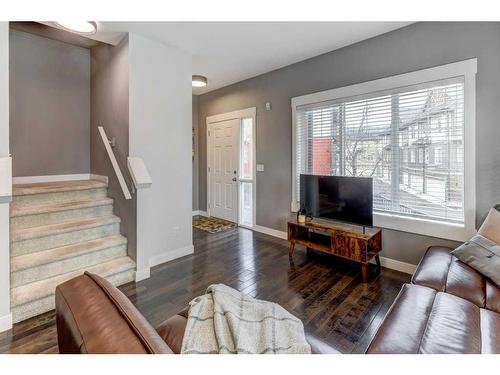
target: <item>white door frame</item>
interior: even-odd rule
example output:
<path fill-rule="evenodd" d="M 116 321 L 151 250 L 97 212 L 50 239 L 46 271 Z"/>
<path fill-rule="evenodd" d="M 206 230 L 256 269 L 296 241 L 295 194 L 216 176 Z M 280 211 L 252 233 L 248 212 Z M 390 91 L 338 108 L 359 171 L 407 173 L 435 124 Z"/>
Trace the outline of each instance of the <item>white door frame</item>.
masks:
<path fill-rule="evenodd" d="M 218 122 L 236 119 L 240 119 L 240 132 L 238 148 L 238 189 L 237 187 L 238 195 L 238 225 L 244 227 L 249 227 L 241 224 L 241 193 L 240 195 L 241 182 L 252 182 L 253 184 L 252 194 L 253 212 L 253 224 L 248 228 L 252 228 L 255 226 L 256 216 L 256 107 L 252 107 L 244 109 L 211 116 L 207 116 L 206 121 L 206 157 L 207 163 L 206 167 L 207 179 L 206 178 L 207 193 L 206 197 L 207 201 L 207 210 L 208 216 L 211 216 L 210 187 L 210 172 L 209 168 L 210 164 L 210 139 L 209 135 L 210 125 Z M 246 118 L 252 118 L 253 146 L 253 175 L 252 180 L 240 180 L 241 152 L 241 120 Z"/>

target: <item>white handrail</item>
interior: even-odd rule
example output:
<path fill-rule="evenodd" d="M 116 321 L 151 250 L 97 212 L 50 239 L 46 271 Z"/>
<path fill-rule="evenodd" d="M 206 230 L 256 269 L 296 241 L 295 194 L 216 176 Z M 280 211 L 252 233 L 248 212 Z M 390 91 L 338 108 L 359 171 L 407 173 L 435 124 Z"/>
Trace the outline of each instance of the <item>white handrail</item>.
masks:
<path fill-rule="evenodd" d="M 108 138 L 103 127 L 98 125 L 98 129 L 106 150 L 109 157 L 118 180 L 125 198 L 128 200 L 132 198 L 131 194 L 126 183 L 122 173 L 115 156 L 113 152 Z"/>

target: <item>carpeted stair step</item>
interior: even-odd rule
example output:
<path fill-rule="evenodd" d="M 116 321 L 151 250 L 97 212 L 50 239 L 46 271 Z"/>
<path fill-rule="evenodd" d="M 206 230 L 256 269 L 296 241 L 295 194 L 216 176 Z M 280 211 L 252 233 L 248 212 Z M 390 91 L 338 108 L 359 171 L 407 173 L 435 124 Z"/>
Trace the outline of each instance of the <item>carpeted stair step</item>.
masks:
<path fill-rule="evenodd" d="M 78 243 L 14 257 L 11 260 L 11 288 L 17 287 L 23 285 L 86 267 L 93 266 L 109 260 L 127 255 L 127 239 L 119 234 Z"/>
<path fill-rule="evenodd" d="M 113 235 L 119 233 L 120 218 L 116 216 L 111 215 L 100 217 L 70 221 L 21 229 L 15 228 L 11 228 L 11 256 L 17 256 L 53 248 Z"/>
<path fill-rule="evenodd" d="M 13 200 L 10 211 L 11 308 L 13 315 L 13 321 L 17 322 L 54 309 L 54 293 L 57 285 L 88 270 L 104 277 L 117 286 L 135 280 L 135 262 L 127 256 L 127 239 L 120 234 L 120 218 L 113 215 L 113 200 L 107 197 L 107 183 L 95 180 L 80 180 L 42 183 L 18 184 L 13 185 Z"/>
<path fill-rule="evenodd" d="M 113 211 L 113 200 L 109 198 L 100 198 L 96 199 L 90 199 L 63 201 L 47 202 L 34 204 L 27 202 L 13 202 L 10 209 L 11 223 L 11 227 L 18 229 L 26 228 L 43 225 L 53 224 L 62 222 L 95 217 L 112 215 Z"/>
<path fill-rule="evenodd" d="M 116 286 L 135 280 L 135 263 L 128 256 L 123 256 L 94 266 L 81 268 L 75 271 L 69 272 L 38 281 L 20 286 L 11 289 L 11 308 L 14 322 L 18 322 L 27 318 L 38 315 L 51 310 L 55 308 L 55 302 L 54 298 L 56 286 L 87 271 L 97 274 L 107 279 Z"/>
<path fill-rule="evenodd" d="M 95 180 L 80 180 L 76 181 L 68 181 L 21 184 L 15 184 L 13 187 L 13 202 L 28 202 L 32 204 L 47 203 L 58 201 L 63 201 L 106 198 L 107 194 L 107 183 Z"/>

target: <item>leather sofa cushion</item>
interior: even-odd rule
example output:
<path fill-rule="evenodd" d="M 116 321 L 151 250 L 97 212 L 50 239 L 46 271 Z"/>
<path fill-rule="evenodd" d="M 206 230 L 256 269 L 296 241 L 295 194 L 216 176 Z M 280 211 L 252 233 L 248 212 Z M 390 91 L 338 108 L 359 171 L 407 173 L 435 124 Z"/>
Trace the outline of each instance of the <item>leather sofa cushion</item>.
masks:
<path fill-rule="evenodd" d="M 127 297 L 105 279 L 90 273 L 86 273 L 57 286 L 56 291 L 56 314 L 58 341 L 60 353 L 89 353 L 93 354 L 104 353 L 172 353 L 172 351 L 154 329 L 137 310 Z"/>
<path fill-rule="evenodd" d="M 172 350 L 176 354 L 180 354 L 185 330 L 187 323 L 188 313 L 188 309 L 181 311 L 178 315 L 176 315 L 170 318 L 164 322 L 156 329 L 159 335 L 167 344 Z"/>
<path fill-rule="evenodd" d="M 452 353 L 456 354 L 477 353 L 500 353 L 498 338 L 500 334 L 500 314 L 481 308 L 465 299 L 422 286 L 405 284 L 367 350 L 367 353 L 404 353 L 409 354 L 428 353 L 443 354 Z"/>
<path fill-rule="evenodd" d="M 481 316 L 482 344 L 482 353 L 489 354 L 495 354 L 500 353 L 500 315 L 494 312 L 485 309 L 481 309 Z"/>
<path fill-rule="evenodd" d="M 469 266 L 462 262 L 450 253 L 453 249 L 445 247 L 430 247 L 418 266 L 410 283 L 431 288 L 437 291 L 446 292 L 465 299 L 482 308 L 486 308 L 494 311 L 500 314 L 500 289 L 491 281 Z"/>

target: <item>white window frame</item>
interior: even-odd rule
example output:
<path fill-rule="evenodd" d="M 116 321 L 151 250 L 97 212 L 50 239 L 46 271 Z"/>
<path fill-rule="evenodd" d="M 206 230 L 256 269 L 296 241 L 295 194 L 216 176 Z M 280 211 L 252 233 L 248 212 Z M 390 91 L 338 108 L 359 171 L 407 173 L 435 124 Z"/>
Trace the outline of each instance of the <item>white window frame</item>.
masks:
<path fill-rule="evenodd" d="M 238 221 L 238 225 L 242 227 L 251 229 L 255 227 L 256 219 L 256 107 L 253 107 L 244 109 L 206 117 L 206 132 L 207 146 L 206 153 L 207 167 L 206 171 L 207 175 L 207 213 L 210 217 L 211 205 L 210 198 L 210 148 L 209 143 L 210 137 L 209 135 L 210 125 L 214 123 L 235 119 L 240 120 L 240 131 L 238 149 Z M 253 144 L 253 174 L 252 179 L 242 179 L 240 170 L 241 164 L 241 139 L 242 135 L 241 129 L 243 119 L 252 118 Z M 252 210 L 253 212 L 252 225 L 250 226 L 242 224 L 242 209 L 241 184 L 244 182 L 253 183 L 252 192 Z"/>
<path fill-rule="evenodd" d="M 292 199 L 291 208 L 292 212 L 297 211 L 298 198 L 296 188 L 296 154 L 297 150 L 296 135 L 297 107 L 373 93 L 408 86 L 458 77 L 463 77 L 464 81 L 464 219 L 464 224 L 456 224 L 429 219 L 415 218 L 394 214 L 374 212 L 374 226 L 384 228 L 459 241 L 465 241 L 476 233 L 475 225 L 476 211 L 476 165 L 475 154 L 476 134 L 475 130 L 476 114 L 476 86 L 477 58 L 466 60 L 407 73 L 352 85 L 291 98 L 292 114 Z"/>

